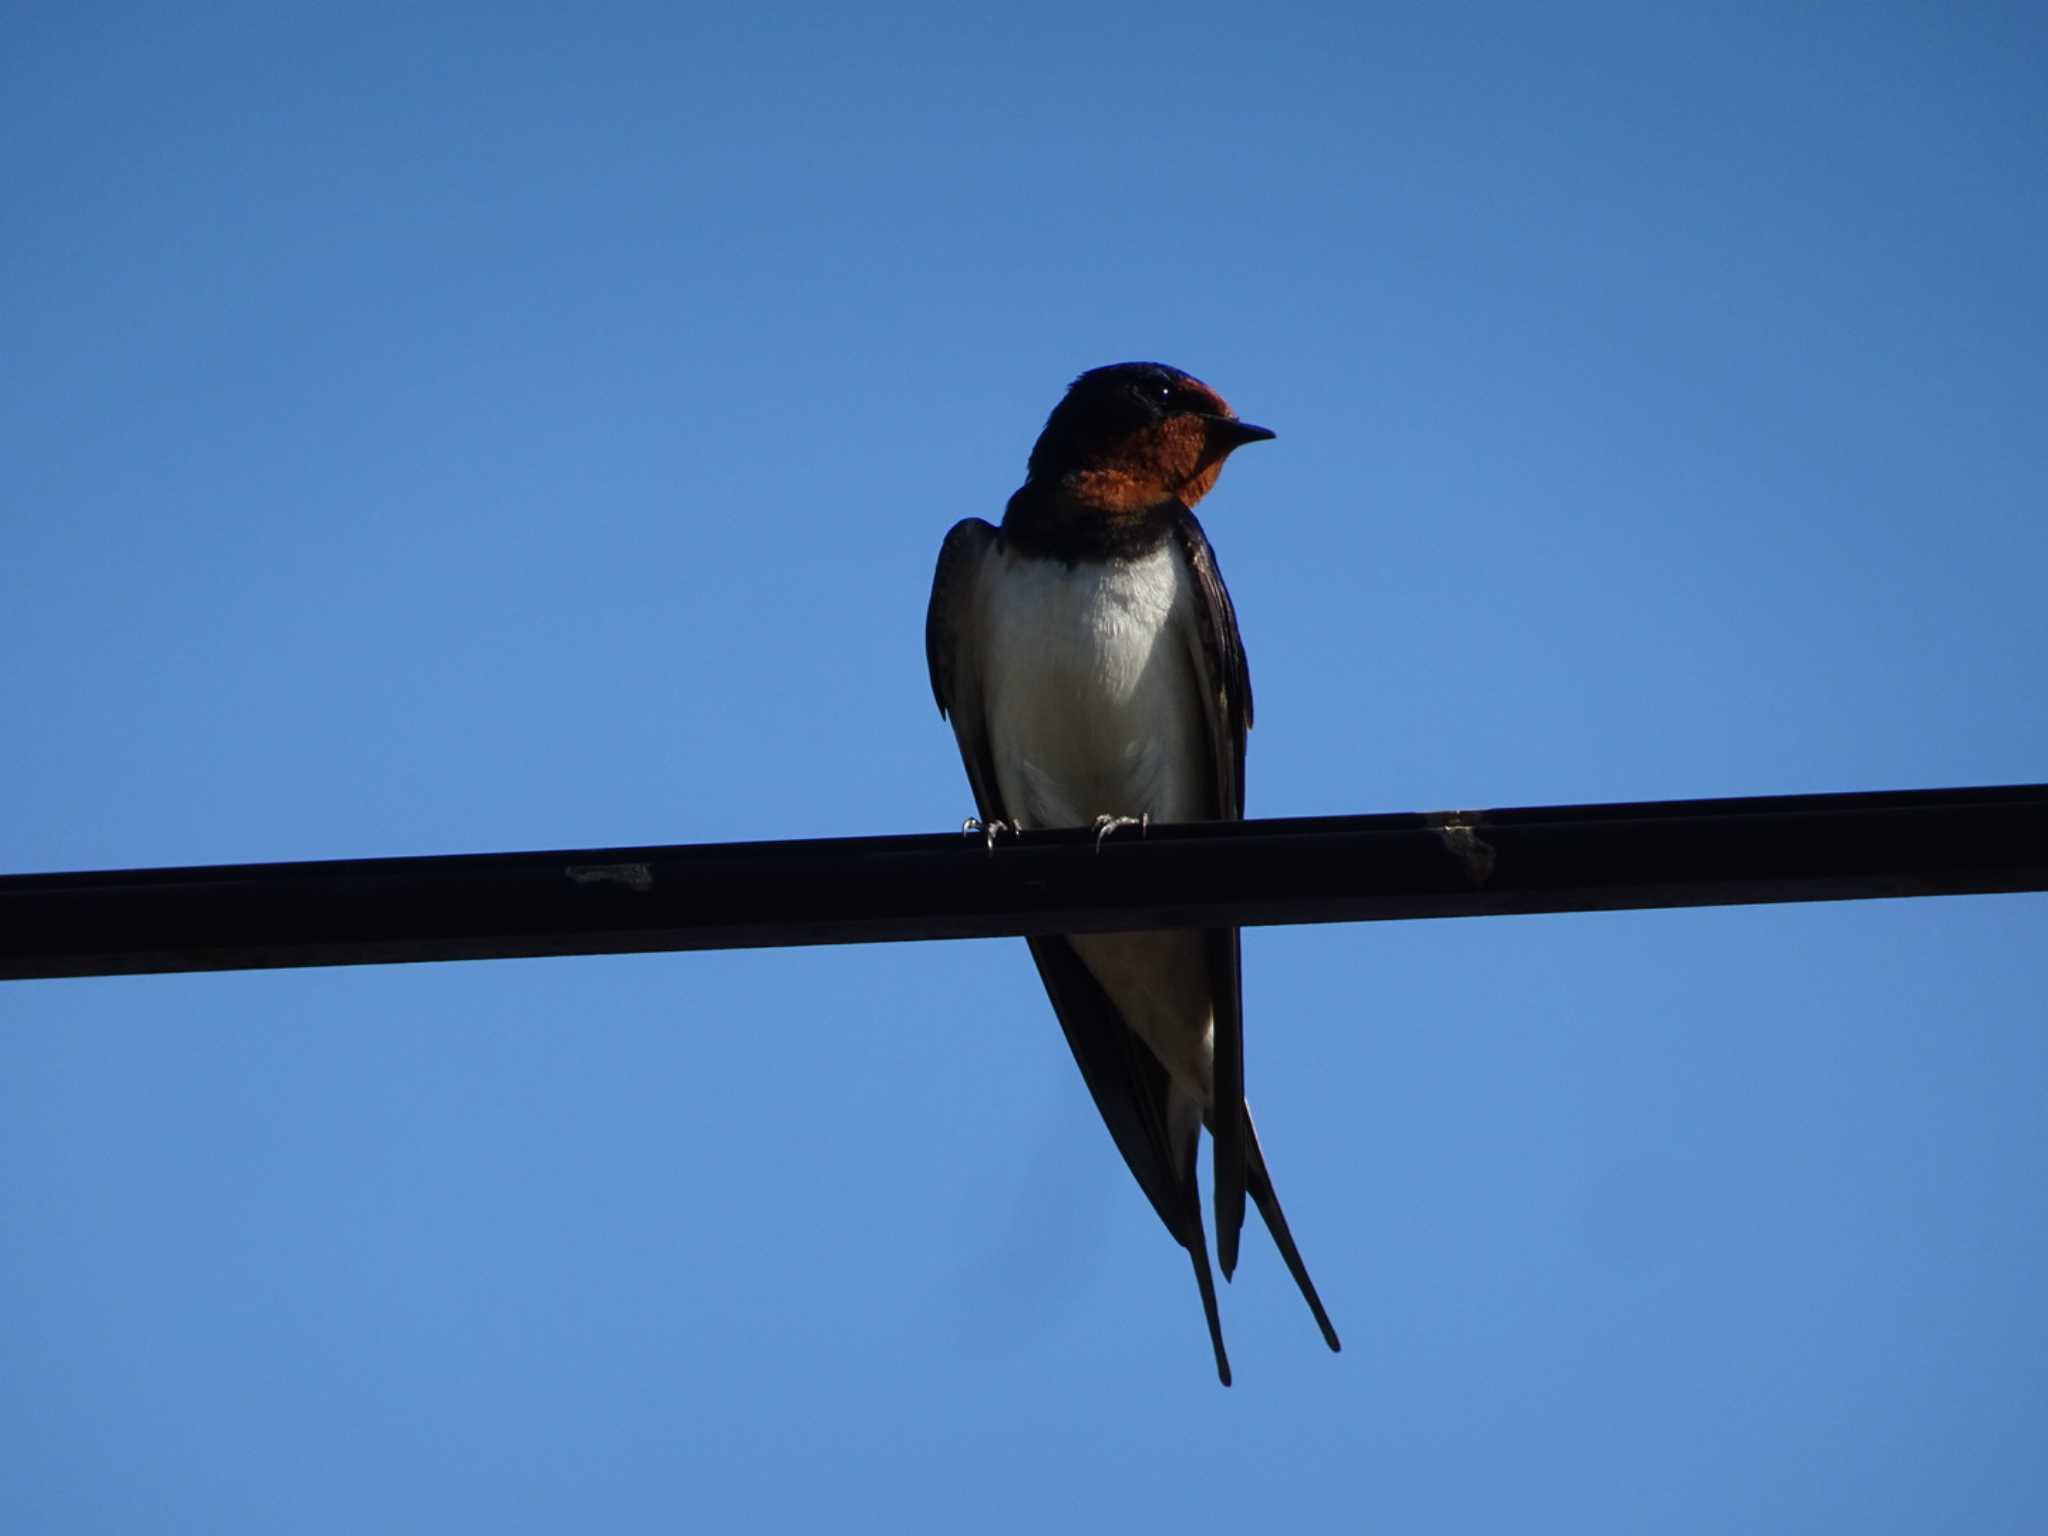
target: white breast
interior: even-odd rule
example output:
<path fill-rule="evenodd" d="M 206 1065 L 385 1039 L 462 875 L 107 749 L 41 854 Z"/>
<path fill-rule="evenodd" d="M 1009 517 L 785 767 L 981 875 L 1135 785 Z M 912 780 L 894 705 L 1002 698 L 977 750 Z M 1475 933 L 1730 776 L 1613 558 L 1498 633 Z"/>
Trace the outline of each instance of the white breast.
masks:
<path fill-rule="evenodd" d="M 1178 549 L 1171 541 L 1149 556 L 1129 561 L 1062 563 L 993 550 L 983 571 L 979 608 L 985 710 L 1001 795 L 1010 816 L 1028 826 L 1086 825 L 1105 814 L 1184 820 L 1211 815 L 1213 770 L 1193 650 L 1193 583 Z"/>

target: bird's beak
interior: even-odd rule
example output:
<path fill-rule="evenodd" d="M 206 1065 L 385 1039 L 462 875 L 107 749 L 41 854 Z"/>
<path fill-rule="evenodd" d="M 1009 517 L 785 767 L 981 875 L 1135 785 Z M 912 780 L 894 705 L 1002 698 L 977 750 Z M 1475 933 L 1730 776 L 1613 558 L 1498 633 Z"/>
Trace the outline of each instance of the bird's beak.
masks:
<path fill-rule="evenodd" d="M 1218 416 L 1210 419 L 1209 434 L 1212 446 L 1226 452 L 1252 442 L 1274 439 L 1276 435 L 1271 429 L 1230 418 Z"/>

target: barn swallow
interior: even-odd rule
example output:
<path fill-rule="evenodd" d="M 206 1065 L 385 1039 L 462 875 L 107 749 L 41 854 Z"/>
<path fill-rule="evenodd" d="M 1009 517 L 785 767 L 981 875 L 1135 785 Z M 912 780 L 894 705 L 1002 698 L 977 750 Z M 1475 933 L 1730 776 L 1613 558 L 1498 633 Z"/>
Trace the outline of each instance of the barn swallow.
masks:
<path fill-rule="evenodd" d="M 939 709 L 950 718 L 983 826 L 1017 829 L 1095 826 L 1100 836 L 1131 823 L 1242 819 L 1244 754 L 1253 712 L 1249 673 L 1234 608 L 1194 506 L 1214 485 L 1231 451 L 1276 434 L 1241 421 L 1214 390 L 1179 370 L 1153 363 L 1122 363 L 1082 373 L 1051 413 L 999 528 L 972 517 L 951 528 L 939 556 L 927 619 L 928 664 Z M 1169 1233 L 1190 1253 L 1221 1382 L 1231 1383 L 1195 1176 L 1201 1128 L 1211 1129 L 1218 1264 L 1232 1277 L 1249 1193 L 1332 1351 L 1341 1347 L 1282 1213 L 1243 1095 L 1239 931 L 1230 928 L 1043 937 L 1027 942 L 1074 1056 L 1117 1147 Z"/>

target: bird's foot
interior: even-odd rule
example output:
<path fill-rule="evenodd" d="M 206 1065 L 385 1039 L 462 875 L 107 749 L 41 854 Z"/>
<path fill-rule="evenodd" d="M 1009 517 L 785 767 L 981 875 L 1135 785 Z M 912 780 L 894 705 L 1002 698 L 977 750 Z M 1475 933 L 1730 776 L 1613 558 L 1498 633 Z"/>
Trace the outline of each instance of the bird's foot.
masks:
<path fill-rule="evenodd" d="M 1149 832 L 1149 811 L 1136 818 L 1107 814 L 1098 816 L 1094 823 L 1096 833 L 1095 848 L 1099 855 L 1105 839 L 1113 832 L 1125 827 L 1138 826 L 1142 836 Z"/>
<path fill-rule="evenodd" d="M 985 822 L 978 818 L 970 817 L 963 822 L 961 830 L 963 836 L 982 835 L 988 852 L 992 856 L 998 834 L 1008 834 L 1015 838 L 1021 829 L 1013 824 L 999 820 Z"/>

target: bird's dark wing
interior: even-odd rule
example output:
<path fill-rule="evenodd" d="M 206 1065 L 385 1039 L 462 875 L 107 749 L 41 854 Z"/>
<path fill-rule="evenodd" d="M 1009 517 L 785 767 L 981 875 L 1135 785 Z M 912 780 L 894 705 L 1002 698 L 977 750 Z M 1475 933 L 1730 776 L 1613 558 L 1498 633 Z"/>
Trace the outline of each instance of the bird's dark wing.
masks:
<path fill-rule="evenodd" d="M 972 611 L 973 598 L 985 557 L 997 541 L 997 530 L 983 519 L 967 518 L 954 525 L 941 546 L 927 613 L 926 644 L 931 686 L 941 714 L 951 720 L 979 813 L 985 821 L 1002 819 L 986 733 Z"/>
<path fill-rule="evenodd" d="M 1032 937 L 1027 942 L 1072 1052 L 1105 1123 L 1136 1180 L 1171 1235 L 1191 1254 L 1221 1383 L 1231 1382 L 1202 1220 L 1195 1164 L 1199 1132 L 1188 1134 L 1181 1156 L 1174 1155 L 1168 1123 L 1168 1072 L 1134 1032 L 1067 939 L 1055 936 Z"/>
<path fill-rule="evenodd" d="M 1216 819 L 1243 819 L 1245 748 L 1253 711 L 1249 669 L 1234 607 L 1198 518 L 1183 507 L 1172 531 L 1195 584 L 1195 660 L 1203 691 L 1202 710 L 1209 732 L 1214 775 Z M 1241 942 L 1237 928 L 1206 930 L 1203 943 L 1212 985 L 1214 1023 L 1212 1069 L 1214 1104 L 1236 1106 L 1244 1102 L 1242 1019 Z M 1214 1193 L 1219 1264 L 1227 1280 L 1235 1271 L 1244 1216 L 1247 1173 L 1246 1134 L 1241 1116 L 1219 1112 L 1212 1117 Z"/>
<path fill-rule="evenodd" d="M 1221 1380 L 1231 1380 L 1202 1221 L 1192 1154 L 1198 1137 L 1190 1138 L 1185 1156 L 1175 1156 L 1167 1116 L 1169 1080 L 1165 1069 L 1140 1041 L 1066 938 L 1042 935 L 1028 941 L 1041 978 L 1091 1095 L 1118 1149 L 1167 1230 L 1191 1255 Z M 996 529 L 977 518 L 957 523 L 941 547 L 927 619 L 926 640 L 932 687 L 942 713 L 950 718 L 982 820 L 1007 820 L 985 721 L 972 601 L 984 561 L 996 544 Z"/>
<path fill-rule="evenodd" d="M 1214 1096 L 1209 1125 L 1215 1145 L 1219 1261 L 1227 1278 L 1234 1266 L 1247 1189 L 1331 1350 L 1339 1350 L 1340 1341 L 1306 1268 L 1281 1207 L 1243 1095 L 1241 953 L 1238 930 L 1209 930 L 1206 945 L 1215 990 Z M 1198 660 L 1208 693 L 1206 715 L 1210 723 L 1220 818 L 1243 819 L 1245 747 L 1253 709 L 1248 666 L 1233 605 L 1199 523 L 1190 511 L 1176 528 L 1184 555 L 1196 581 Z M 1226 1204 L 1232 1181 L 1224 1166 L 1226 1158 L 1236 1160 L 1235 1204 Z"/>
<path fill-rule="evenodd" d="M 1173 532 L 1196 583 L 1197 659 L 1204 676 L 1213 747 L 1218 819 L 1242 819 L 1244 812 L 1244 768 L 1248 733 L 1253 723 L 1253 700 L 1249 668 L 1235 609 L 1202 526 L 1192 511 L 1182 508 Z"/>

